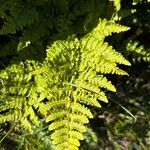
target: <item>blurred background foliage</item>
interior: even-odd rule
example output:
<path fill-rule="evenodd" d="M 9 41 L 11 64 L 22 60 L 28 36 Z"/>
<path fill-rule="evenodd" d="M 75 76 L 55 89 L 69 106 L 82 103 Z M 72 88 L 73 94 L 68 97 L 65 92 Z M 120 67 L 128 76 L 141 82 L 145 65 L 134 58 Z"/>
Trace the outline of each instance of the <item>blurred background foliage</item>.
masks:
<path fill-rule="evenodd" d="M 106 39 L 132 63 L 131 67 L 125 68 L 130 76 L 122 77 L 114 76 L 108 77 L 116 86 L 117 90 L 116 94 L 108 93 L 109 99 L 109 104 L 102 104 L 103 108 L 99 110 L 95 108 L 92 110 L 96 116 L 87 127 L 87 132 L 85 135 L 85 139 L 81 144 L 81 150 L 150 150 L 150 3 L 146 0 L 122 0 L 121 5 L 121 9 L 116 16 L 118 21 L 122 24 L 130 27 L 131 29 L 127 32 L 111 36 Z M 18 47 L 18 39 L 23 38 L 27 40 L 33 40 L 31 46 L 33 50 L 30 54 L 32 55 L 41 53 L 44 57 L 44 47 L 46 42 L 53 39 L 48 39 L 47 30 L 52 31 L 54 35 L 53 38 L 65 38 L 60 36 L 62 32 L 67 33 L 62 36 L 67 36 L 68 34 L 75 33 L 81 36 L 90 31 L 90 30 L 96 22 L 97 18 L 101 17 L 106 18 L 110 18 L 114 12 L 114 8 L 112 2 L 101 2 L 101 6 L 97 4 L 96 10 L 89 8 L 85 1 L 81 1 L 81 5 L 73 6 L 77 1 L 70 3 L 70 10 L 67 7 L 67 0 L 63 0 L 62 3 L 57 2 L 54 4 L 57 9 L 55 11 L 55 15 L 46 17 L 50 19 L 49 23 L 41 22 L 45 28 L 39 37 L 36 35 L 40 32 L 33 32 L 31 37 L 28 35 L 30 30 L 32 31 L 39 24 L 35 24 L 32 28 L 30 25 L 28 31 L 25 27 L 23 34 L 19 30 L 17 33 L 5 34 L 0 34 L 0 68 L 3 69 L 8 65 L 13 56 L 17 55 L 26 56 L 25 51 L 15 51 L 16 47 Z M 33 134 L 31 134 L 21 129 L 15 122 L 13 123 L 8 122 L 0 125 L 0 150 L 54 150 L 55 148 L 51 146 L 51 142 L 48 136 L 47 125 L 42 125 L 39 129 L 35 128 Z M 36 0 L 32 1 L 28 0 L 26 1 L 38 9 L 46 7 L 48 0 Z M 65 15 L 67 19 L 66 24 L 58 23 L 63 21 Z M 3 17 L 0 20 L 0 28 L 3 23 Z M 46 15 L 46 11 L 42 10 L 43 16 Z M 107 5 L 110 11 L 105 11 Z M 71 11 L 72 12 L 66 15 L 65 13 Z M 93 5 L 89 0 L 90 5 L 91 6 Z M 46 39 L 43 35 L 47 35 Z M 54 21 L 54 17 L 57 16 Z M 50 24 L 52 20 L 53 24 Z"/>

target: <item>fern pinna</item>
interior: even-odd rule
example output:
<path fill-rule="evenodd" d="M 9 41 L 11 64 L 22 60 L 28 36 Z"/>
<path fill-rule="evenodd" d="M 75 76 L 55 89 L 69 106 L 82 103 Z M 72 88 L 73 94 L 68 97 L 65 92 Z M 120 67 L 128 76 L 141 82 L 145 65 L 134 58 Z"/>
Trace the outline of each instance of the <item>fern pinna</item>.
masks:
<path fill-rule="evenodd" d="M 18 121 L 23 126 L 32 130 L 32 124 L 39 125 L 40 121 L 39 116 L 43 116 L 49 125 L 50 136 L 54 145 L 56 145 L 56 150 L 78 150 L 80 143 L 79 141 L 84 139 L 84 132 L 86 132 L 86 128 L 85 124 L 89 122 L 89 118 L 94 118 L 88 106 L 101 107 L 99 100 L 106 102 L 108 101 L 104 91 L 101 89 L 104 88 L 107 90 L 115 92 L 116 90 L 114 86 L 107 79 L 103 74 L 111 74 L 126 75 L 127 73 L 119 68 L 117 64 L 131 65 L 120 53 L 119 53 L 114 50 L 112 46 L 109 46 L 107 42 L 104 41 L 106 36 L 109 36 L 113 33 L 117 33 L 125 31 L 129 29 L 128 27 L 122 26 L 111 21 L 103 20 L 100 19 L 98 25 L 88 34 L 80 39 L 79 39 L 74 35 L 70 36 L 67 40 L 58 40 L 51 44 L 47 49 L 47 55 L 44 62 L 40 64 L 39 62 L 26 60 L 25 62 L 21 61 L 18 65 L 13 63 L 4 70 L 1 71 L 0 78 L 0 101 L 1 105 L 0 122 L 11 121 Z"/>

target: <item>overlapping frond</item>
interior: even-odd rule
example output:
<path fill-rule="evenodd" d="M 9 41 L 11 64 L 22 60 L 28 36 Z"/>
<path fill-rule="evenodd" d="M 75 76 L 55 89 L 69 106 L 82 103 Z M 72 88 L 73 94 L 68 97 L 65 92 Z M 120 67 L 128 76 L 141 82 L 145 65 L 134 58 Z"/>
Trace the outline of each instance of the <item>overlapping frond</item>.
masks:
<path fill-rule="evenodd" d="M 33 8 L 31 8 L 28 6 L 26 5 L 25 7 L 25 3 L 22 2 L 17 0 L 13 1 L 8 0 L 6 3 L 6 1 L 2 1 L 0 7 L 0 17 L 2 17 L 4 24 L 1 29 L 0 32 L 0 34 L 5 34 L 12 33 L 10 34 L 16 33 L 16 31 L 20 30 L 24 27 L 31 24 L 32 23 L 39 18 L 38 15 L 37 11 Z"/>
<path fill-rule="evenodd" d="M 146 62 L 150 62 L 150 49 L 149 48 L 145 48 L 142 44 L 141 46 L 139 41 L 132 41 L 131 39 L 130 43 L 129 41 L 126 47 L 127 51 L 134 56 L 135 56 L 134 60 L 132 61 L 137 61 L 135 60 L 140 61 L 142 60 Z"/>
<path fill-rule="evenodd" d="M 38 125 L 39 123 L 38 117 L 35 113 L 33 108 L 36 103 L 35 100 L 37 100 L 36 86 L 35 85 L 33 77 L 34 67 L 34 62 L 33 62 L 28 61 L 24 63 L 22 62 L 18 63 L 9 65 L 9 67 L 4 70 L 3 69 L 0 73 L 0 102 L 1 106 L 0 113 L 0 122 L 2 123 L 8 121 L 16 121 L 21 122 L 21 125 L 31 130 L 32 126 L 32 124 L 34 124 Z M 28 118 L 30 119 L 28 121 L 27 117 Z"/>

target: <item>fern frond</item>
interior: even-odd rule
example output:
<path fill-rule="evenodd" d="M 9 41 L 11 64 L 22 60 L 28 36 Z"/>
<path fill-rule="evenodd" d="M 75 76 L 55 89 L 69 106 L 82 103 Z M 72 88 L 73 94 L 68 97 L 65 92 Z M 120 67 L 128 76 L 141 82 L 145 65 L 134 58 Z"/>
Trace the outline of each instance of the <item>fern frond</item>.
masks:
<path fill-rule="evenodd" d="M 104 42 L 104 38 L 112 33 L 124 31 L 129 28 L 104 20 L 100 20 L 98 26 L 90 33 L 84 37 L 80 41 L 74 36 L 69 38 L 66 41 L 62 40 L 58 40 L 48 47 L 47 52 L 47 56 L 45 61 L 42 67 L 42 76 L 38 78 L 37 83 L 39 79 L 40 83 L 42 83 L 42 77 L 45 79 L 44 83 L 45 87 L 42 91 L 49 94 L 46 98 L 48 102 L 44 105 L 43 104 L 39 105 L 39 111 L 45 115 L 46 121 L 50 123 L 49 128 L 50 131 L 54 131 L 51 136 L 53 141 L 56 145 L 56 149 L 70 149 L 70 146 L 74 147 L 76 150 L 78 146 L 78 140 L 82 140 L 84 138 L 82 132 L 86 131 L 84 124 L 88 122 L 88 118 L 94 118 L 91 112 L 84 104 L 92 106 L 101 107 L 98 101 L 102 100 L 106 102 L 108 101 L 106 95 L 100 88 L 105 88 L 111 91 L 116 91 L 115 87 L 102 75 L 105 73 L 113 73 L 123 75 L 127 73 L 117 67 L 117 63 L 127 65 L 131 64 L 119 53 L 114 50 L 108 43 Z"/>
<path fill-rule="evenodd" d="M 21 125 L 31 130 L 33 124 L 39 125 L 40 122 L 38 117 L 37 116 L 34 111 L 34 104 L 37 103 L 37 95 L 35 87 L 33 80 L 34 72 L 33 74 L 36 65 L 34 61 L 26 61 L 25 63 L 21 62 L 16 64 L 13 62 L 14 64 L 9 65 L 9 67 L 4 70 L 3 69 L 0 73 L 0 103 L 2 104 L 2 108 L 0 111 L 0 118 L 1 118 L 0 122 L 9 121 L 16 121 L 21 123 Z M 32 93 L 34 95 L 29 95 Z M 30 119 L 28 121 L 27 117 L 28 118 Z M 2 112 L 6 111 L 6 113 Z"/>
<path fill-rule="evenodd" d="M 7 2 L 5 1 L 1 2 L 0 9 L 0 17 L 1 17 L 5 20 L 1 30 L 0 29 L 0 34 L 5 34 L 12 33 L 10 34 L 16 33 L 17 30 L 20 30 L 24 27 L 31 24 L 32 23 L 36 20 L 38 20 L 38 15 L 37 11 L 33 8 L 28 7 L 26 4 L 20 1 L 16 0 L 12 2 L 13 1 L 8 0 Z"/>
<path fill-rule="evenodd" d="M 141 61 L 142 60 L 146 62 L 150 62 L 150 51 L 147 47 L 146 49 L 142 44 L 141 46 L 139 41 L 129 41 L 126 47 L 127 51 L 128 51 L 133 55 L 134 55 L 136 60 L 132 60 L 134 61 L 138 60 L 136 61 Z"/>
<path fill-rule="evenodd" d="M 107 90 L 115 92 L 116 90 L 114 86 L 103 74 L 113 74 L 124 75 L 128 73 L 120 69 L 117 64 L 131 65 L 121 54 L 116 51 L 104 41 L 105 37 L 110 35 L 113 33 L 117 33 L 128 30 L 128 28 L 106 20 L 100 20 L 97 26 L 90 33 L 79 39 L 74 35 L 65 40 L 58 40 L 50 44 L 47 49 L 47 54 L 44 61 L 41 65 L 35 61 L 28 61 L 11 64 L 8 68 L 0 72 L 0 103 L 4 103 L 2 110 L 7 111 L 9 113 L 0 114 L 1 121 L 13 120 L 17 118 L 20 122 L 22 126 L 31 130 L 32 124 L 39 125 L 40 122 L 37 114 L 44 117 L 45 121 L 49 124 L 49 130 L 52 132 L 51 137 L 52 141 L 56 146 L 56 150 L 78 150 L 79 144 L 80 146 L 79 140 L 83 140 L 84 138 L 83 132 L 86 132 L 85 124 L 89 122 L 89 118 L 93 118 L 93 114 L 87 105 L 97 107 L 101 107 L 99 100 L 106 102 L 109 102 L 103 88 Z M 14 96 L 15 96 L 19 99 L 15 102 Z M 18 103 L 14 106 L 14 102 Z"/>

